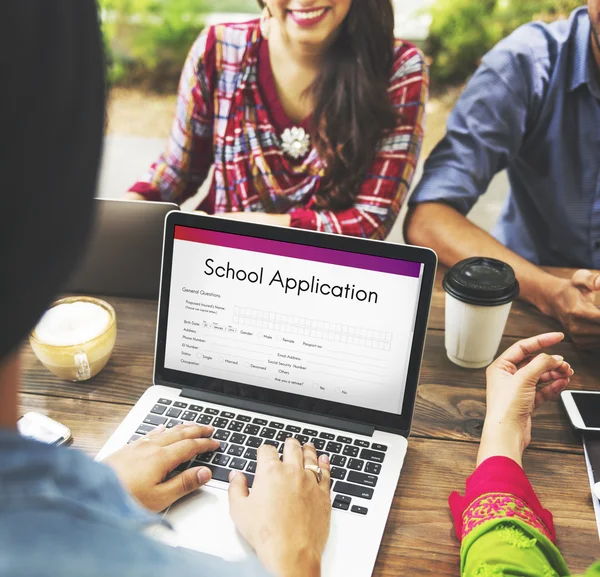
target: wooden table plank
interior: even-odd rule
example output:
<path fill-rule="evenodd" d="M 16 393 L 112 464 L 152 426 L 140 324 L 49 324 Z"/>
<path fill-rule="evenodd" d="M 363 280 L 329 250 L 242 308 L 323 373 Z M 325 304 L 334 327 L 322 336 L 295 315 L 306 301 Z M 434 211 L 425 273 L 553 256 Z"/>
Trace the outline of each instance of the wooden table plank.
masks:
<path fill-rule="evenodd" d="M 453 489 L 463 490 L 465 478 L 473 472 L 477 449 L 476 444 L 413 438 L 410 442 L 407 458 L 386 528 L 374 575 L 384 577 L 412 574 L 430 575 L 438 577 L 458 574 L 459 545 L 453 531 L 447 501 L 448 496 Z M 600 552 L 583 456 L 566 454 L 560 455 L 560 461 L 549 459 L 547 452 L 528 450 L 525 457 L 525 467 L 544 505 L 554 513 L 560 546 L 572 571 L 581 572 L 599 556 Z M 130 407 L 125 405 L 25 394 L 21 394 L 21 410 L 38 410 L 70 427 L 74 437 L 74 446 L 94 456 L 125 416 Z"/>
<path fill-rule="evenodd" d="M 485 414 L 485 369 L 474 370 L 461 368 L 450 362 L 445 353 L 443 333 L 439 331 L 429 331 L 419 385 L 412 431 L 413 435 L 451 440 L 478 441 Z M 552 450 L 582 453 L 581 442 L 572 429 L 560 402 L 544 404 L 534 415 L 532 447 Z M 579 351 L 570 342 L 563 342 L 552 349 L 553 354 L 562 354 L 576 371 L 569 388 L 580 390 L 598 390 L 598 376 L 600 372 L 600 359 L 593 353 Z M 501 341 L 501 349 L 507 348 L 518 339 L 507 337 Z"/>
<path fill-rule="evenodd" d="M 126 299 L 111 299 L 117 311 L 119 327 L 116 347 L 107 367 L 95 378 L 85 383 L 69 383 L 56 378 L 38 362 L 28 344 L 24 347 L 23 363 L 24 373 L 22 390 L 27 393 L 46 394 L 74 399 L 133 405 L 151 383 L 155 332 L 155 304 L 147 301 L 136 302 Z M 477 442 L 485 410 L 485 371 L 464 369 L 454 365 L 446 358 L 443 331 L 429 330 L 418 393 L 413 432 L 417 436 Z M 550 404 L 541 408 L 535 417 L 532 447 L 581 453 L 581 443 L 571 430 L 569 423 L 559 404 Z M 557 354 L 562 354 L 574 367 L 576 375 L 572 382 L 572 389 L 598 389 L 598 376 L 600 372 L 600 357 L 579 351 L 571 343 L 565 342 L 552 349 Z M 502 349 L 511 345 L 516 339 L 507 337 L 501 343 Z"/>
<path fill-rule="evenodd" d="M 30 411 L 36 411 L 42 413 L 66 426 L 71 430 L 73 438 L 73 446 L 94 457 L 125 417 L 131 408 L 129 405 L 95 402 L 84 400 L 20 393 L 20 414 Z"/>
<path fill-rule="evenodd" d="M 442 330 L 429 330 L 412 434 L 425 438 L 412 438 L 405 468 L 389 520 L 375 572 L 379 576 L 405 574 L 418 566 L 420 575 L 454 575 L 458 573 L 458 543 L 453 534 L 447 504 L 448 493 L 453 489 L 462 487 L 464 480 L 473 470 L 479 434 L 485 408 L 485 372 L 462 369 L 449 362 L 445 354 Z M 74 445 L 94 456 L 151 382 L 156 320 L 156 302 L 109 298 L 117 312 L 119 328 L 115 352 L 105 370 L 96 378 L 86 383 L 64 383 L 45 370 L 35 358 L 27 344 L 24 348 L 24 382 L 21 403 L 22 410 L 38 410 L 71 427 L 75 438 Z M 533 446 L 544 450 L 529 450 L 526 454 L 526 468 L 545 505 L 554 512 L 561 546 L 573 571 L 582 572 L 600 553 L 586 474 L 580 445 L 559 405 L 550 403 L 534 417 Z M 580 353 L 569 343 L 563 343 L 554 350 L 567 358 L 577 372 L 572 388 L 596 388 L 600 362 L 588 353 Z M 554 328 L 540 325 L 525 305 L 516 304 L 502 346 L 507 347 L 519 337 Z M 443 294 L 438 289 L 432 316 L 443 329 Z"/>

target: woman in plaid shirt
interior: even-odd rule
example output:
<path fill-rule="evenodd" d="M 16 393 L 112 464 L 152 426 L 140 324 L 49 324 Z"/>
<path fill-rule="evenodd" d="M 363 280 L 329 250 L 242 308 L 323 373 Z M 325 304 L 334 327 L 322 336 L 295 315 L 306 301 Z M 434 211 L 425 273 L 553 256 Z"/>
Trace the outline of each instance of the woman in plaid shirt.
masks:
<path fill-rule="evenodd" d="M 214 26 L 202 33 L 192 48 L 181 76 L 176 114 L 167 148 L 146 175 L 130 189 L 129 197 L 180 203 L 195 195 L 214 164 L 209 193 L 197 208 L 208 213 L 260 222 L 379 239 L 386 238 L 408 193 L 423 137 L 423 118 L 428 86 L 427 68 L 420 52 L 413 45 L 393 38 L 394 20 L 391 0 L 258 0 L 264 9 L 260 21 Z"/>

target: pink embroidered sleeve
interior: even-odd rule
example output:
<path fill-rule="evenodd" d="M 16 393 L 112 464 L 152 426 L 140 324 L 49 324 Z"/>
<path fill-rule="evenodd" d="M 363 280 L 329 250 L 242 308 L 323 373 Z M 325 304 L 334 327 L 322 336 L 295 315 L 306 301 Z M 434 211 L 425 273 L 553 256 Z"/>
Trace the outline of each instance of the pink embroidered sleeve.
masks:
<path fill-rule="evenodd" d="M 485 460 L 467 480 L 464 497 L 455 491 L 448 498 L 453 517 L 457 536 L 461 542 L 473 529 L 487 521 L 502 518 L 518 518 L 541 532 L 555 543 L 556 537 L 551 512 L 543 508 L 522 468 L 514 461 L 505 457 L 493 457 Z"/>

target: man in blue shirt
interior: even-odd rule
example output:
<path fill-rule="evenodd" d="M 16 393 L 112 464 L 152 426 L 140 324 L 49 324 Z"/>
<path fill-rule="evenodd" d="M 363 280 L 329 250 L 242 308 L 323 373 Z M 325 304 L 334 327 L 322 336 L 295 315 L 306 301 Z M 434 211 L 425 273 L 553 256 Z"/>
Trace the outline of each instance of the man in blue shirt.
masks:
<path fill-rule="evenodd" d="M 581 347 L 597 347 L 600 343 L 600 312 L 594 304 L 594 293 L 600 290 L 600 275 L 582 269 L 566 280 L 543 271 L 540 265 L 600 269 L 600 0 L 588 0 L 588 7 L 575 10 L 568 20 L 551 24 L 533 23 L 522 26 L 485 55 L 481 65 L 468 84 L 448 120 L 447 133 L 426 162 L 423 176 L 410 201 L 410 210 L 404 227 L 408 242 L 432 247 L 446 266 L 475 254 L 498 258 L 512 265 L 520 281 L 523 298 L 559 321 Z M 511 190 L 506 206 L 492 236 L 472 224 L 465 216 L 487 188 L 494 174 L 507 168 Z"/>
<path fill-rule="evenodd" d="M 19 346 L 68 277 L 89 231 L 104 128 L 104 89 L 102 45 L 95 0 L 33 0 L 3 4 L 3 19 L 10 24 L 1 38 L 8 43 L 0 55 L 5 106 L 0 107 L 0 124 L 5 143 L 0 159 L 2 179 L 2 225 L 0 229 L 0 577 L 267 577 L 318 577 L 330 521 L 329 461 L 324 455 L 317 460 L 315 448 L 287 438 L 281 463 L 275 447 L 259 447 L 257 472 L 250 495 L 244 473 L 231 474 L 229 491 L 230 513 L 237 528 L 257 553 L 244 562 L 230 563 L 219 558 L 161 544 L 145 535 L 143 529 L 160 521 L 154 514 L 208 481 L 212 475 L 206 467 L 193 467 L 163 482 L 167 474 L 196 454 L 215 448 L 216 442 L 208 438 L 214 429 L 193 424 L 155 432 L 111 455 L 104 464 L 95 462 L 79 451 L 46 445 L 21 437 L 17 431 L 19 380 Z M 324 473 L 320 480 L 302 465 L 318 463 Z"/>

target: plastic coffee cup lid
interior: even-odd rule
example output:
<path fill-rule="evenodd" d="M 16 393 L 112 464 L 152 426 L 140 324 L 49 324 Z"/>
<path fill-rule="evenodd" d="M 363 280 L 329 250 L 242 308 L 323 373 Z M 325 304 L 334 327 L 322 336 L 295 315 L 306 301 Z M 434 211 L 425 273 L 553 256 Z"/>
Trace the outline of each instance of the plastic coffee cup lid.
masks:
<path fill-rule="evenodd" d="M 472 257 L 458 263 L 447 272 L 443 281 L 443 287 L 446 292 L 458 300 L 466 303 L 481 306 L 499 306 L 512 302 L 519 294 L 519 284 L 511 266 L 501 261 L 485 257 Z"/>

